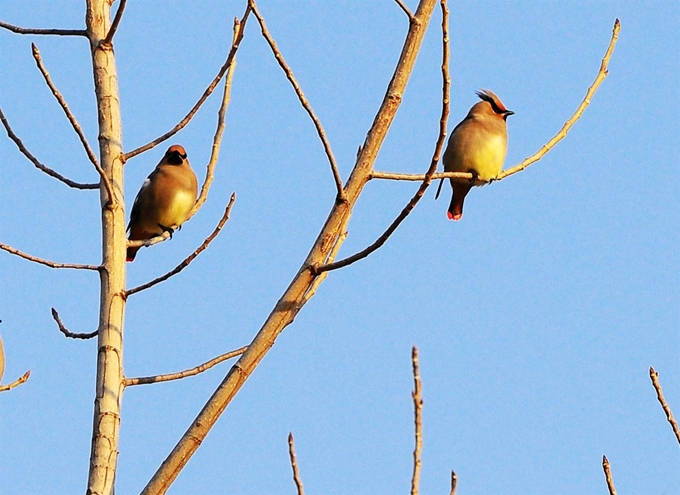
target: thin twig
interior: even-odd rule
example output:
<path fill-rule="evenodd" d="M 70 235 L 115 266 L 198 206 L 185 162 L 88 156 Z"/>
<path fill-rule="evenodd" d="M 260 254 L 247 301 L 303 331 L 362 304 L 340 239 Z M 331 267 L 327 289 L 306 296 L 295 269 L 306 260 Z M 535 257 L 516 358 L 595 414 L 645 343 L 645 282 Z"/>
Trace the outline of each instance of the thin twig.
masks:
<path fill-rule="evenodd" d="M 297 495 L 304 495 L 304 490 L 299 471 L 296 459 L 294 444 L 294 439 L 292 433 L 293 432 L 289 432 L 288 438 L 289 452 L 290 460 L 293 473 L 293 479 L 296 486 L 297 491 Z"/>
<path fill-rule="evenodd" d="M 222 102 L 218 112 L 218 121 L 213 141 L 210 160 L 206 168 L 206 176 L 199 196 L 189 215 L 189 219 L 199 210 L 207 198 L 210 187 L 213 181 L 214 171 L 218 160 L 223 132 L 225 127 L 225 116 L 229 103 L 233 77 L 237 62 L 235 56 L 228 71 L 224 87 Z M 239 19 L 234 19 L 234 40 L 235 42 L 240 30 Z"/>
<path fill-rule="evenodd" d="M 400 181 L 422 181 L 428 176 L 426 174 L 399 173 L 376 171 L 372 171 L 369 180 L 376 179 L 380 179 Z M 440 172 L 432 174 L 431 179 L 433 181 L 446 178 L 453 178 L 460 179 L 463 181 L 468 181 L 475 178 L 472 173 L 462 172 Z"/>
<path fill-rule="evenodd" d="M 119 25 L 122 18 L 123 13 L 126 6 L 127 0 L 120 0 L 120 2 L 113 21 L 107 35 L 104 40 L 100 43 L 105 46 L 107 45 L 111 45 L 114 36 L 117 30 Z"/>
<path fill-rule="evenodd" d="M 0 120 L 5 128 L 9 138 L 15 143 L 18 148 L 34 165 L 34 166 L 48 175 L 62 182 L 70 187 L 78 189 L 99 189 L 99 184 L 91 183 L 79 183 L 69 179 L 41 163 L 36 157 L 31 154 L 12 130 L 2 110 L 0 108 Z"/>
<path fill-rule="evenodd" d="M 59 330 L 63 333 L 65 337 L 69 338 L 86 340 L 94 337 L 98 335 L 98 330 L 90 333 L 74 333 L 68 330 L 68 329 L 64 324 L 55 308 L 51 308 L 51 314 L 58 326 Z"/>
<path fill-rule="evenodd" d="M 5 244 L 0 243 L 0 249 L 30 261 L 53 268 L 63 268 L 78 269 L 98 271 L 101 267 L 96 265 L 66 263 L 60 263 L 44 259 L 25 253 Z"/>
<path fill-rule="evenodd" d="M 450 495 L 455 495 L 457 486 L 457 477 L 456 473 L 452 469 L 451 474 L 451 486 Z"/>
<path fill-rule="evenodd" d="M 2 392 L 10 390 L 26 382 L 29 378 L 31 373 L 29 369 L 23 375 L 13 382 L 9 384 L 0 386 L 0 392 Z"/>
<path fill-rule="evenodd" d="M 676 421 L 673 416 L 672 412 L 665 399 L 663 395 L 662 389 L 660 384 L 658 380 L 658 374 L 653 367 L 650 367 L 649 372 L 651 380 L 657 395 L 657 398 L 663 409 L 665 413 L 668 422 L 669 422 L 678 441 L 680 444 L 680 430 Z"/>
<path fill-rule="evenodd" d="M 413 455 L 413 472 L 411 484 L 411 495 L 418 495 L 419 491 L 419 484 L 421 467 L 422 435 L 422 410 L 423 402 L 421 392 L 421 384 L 419 370 L 418 350 L 414 345 L 412 348 L 412 363 L 414 382 L 414 390 L 412 393 L 412 397 L 414 405 L 415 444 Z"/>
<path fill-rule="evenodd" d="M 236 197 L 235 193 L 233 193 L 222 217 L 215 229 L 194 252 L 172 270 L 164 275 L 142 285 L 126 291 L 125 296 L 126 297 L 151 287 L 170 278 L 172 276 L 180 272 L 192 262 L 201 252 L 205 250 L 212 241 L 219 233 L 229 218 L 232 207 Z"/>
<path fill-rule="evenodd" d="M 615 489 L 610 469 L 609 461 L 605 455 L 603 455 L 603 459 L 602 464 L 605 476 L 608 489 L 610 495 L 616 495 L 616 489 Z"/>
<path fill-rule="evenodd" d="M 405 4 L 402 0 L 395 0 L 396 2 L 408 17 L 410 22 L 411 22 L 415 20 L 415 18 L 413 14 L 409 8 Z"/>
<path fill-rule="evenodd" d="M 230 67 L 243 38 L 245 26 L 248 17 L 251 11 L 250 5 L 248 5 L 240 22 L 238 35 L 232 45 L 226 60 L 213 80 L 198 101 L 185 117 L 174 127 L 169 131 L 152 141 L 123 155 L 123 163 L 131 158 L 151 149 L 171 137 L 186 126 L 197 112 L 202 105 L 212 93 L 229 67 Z"/>
<path fill-rule="evenodd" d="M 336 161 L 324 129 L 321 123 L 304 94 L 291 69 L 285 61 L 274 40 L 270 34 L 265 23 L 264 19 L 258 10 L 254 0 L 249 0 L 249 4 L 260 25 L 262 34 L 269 45 L 276 59 L 296 93 L 301 104 L 311 119 L 315 127 L 329 161 L 337 191 L 337 196 L 339 200 L 344 200 L 345 196 L 342 181 Z"/>
<path fill-rule="evenodd" d="M 149 239 L 137 240 L 128 240 L 126 244 L 127 247 L 149 247 L 156 244 L 163 242 L 171 238 L 171 235 L 169 231 L 165 231 L 161 234 L 153 237 Z"/>
<path fill-rule="evenodd" d="M 58 29 L 47 29 L 25 28 L 13 25 L 0 21 L 0 28 L 3 28 L 18 34 L 41 35 L 75 36 L 80 36 L 87 37 L 87 33 L 86 30 Z"/>
<path fill-rule="evenodd" d="M 422 178 L 422 183 L 416 193 L 402 210 L 399 215 L 376 241 L 360 252 L 336 262 L 328 263 L 316 268 L 316 274 L 341 268 L 368 256 L 382 246 L 416 206 L 433 180 L 437 167 L 446 136 L 446 125 L 449 113 L 450 91 L 449 60 L 449 44 L 448 25 L 449 13 L 446 0 L 441 0 L 440 4 L 442 12 L 442 63 L 441 67 L 442 75 L 442 110 L 440 120 L 439 132 L 429 169 Z M 377 173 L 373 172 L 370 176 L 375 177 Z"/>
<path fill-rule="evenodd" d="M 47 85 L 58 102 L 79 138 L 89 159 L 94 166 L 105 186 L 109 200 L 114 201 L 113 190 L 110 180 L 99 163 L 95 154 L 91 148 L 77 120 L 69 108 L 63 96 L 57 89 L 43 63 L 38 47 L 32 42 L 32 53 L 38 68 L 44 78 Z"/>
<path fill-rule="evenodd" d="M 164 382 L 181 379 L 187 377 L 197 375 L 228 359 L 241 355 L 247 350 L 248 346 L 245 346 L 216 357 L 196 367 L 180 372 L 170 374 L 133 378 L 126 378 L 124 381 L 124 386 L 131 386 Z"/>
<path fill-rule="evenodd" d="M 544 145 L 542 146 L 540 150 L 517 165 L 500 173 L 496 180 L 501 180 L 525 169 L 532 164 L 538 161 L 560 141 L 565 137 L 570 129 L 581 116 L 590 103 L 591 99 L 608 74 L 608 65 L 618 38 L 620 27 L 620 22 L 616 18 L 611 39 L 597 75 L 593 83 L 589 88 L 583 100 L 571 118 L 568 119 L 558 133 Z"/>

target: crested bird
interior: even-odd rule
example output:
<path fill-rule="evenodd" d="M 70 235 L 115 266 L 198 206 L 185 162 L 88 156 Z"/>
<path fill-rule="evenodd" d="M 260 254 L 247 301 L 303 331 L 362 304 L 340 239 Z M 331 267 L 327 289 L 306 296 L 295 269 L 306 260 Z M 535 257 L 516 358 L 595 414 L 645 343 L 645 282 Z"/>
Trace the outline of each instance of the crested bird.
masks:
<path fill-rule="evenodd" d="M 449 219 L 460 220 L 463 214 L 463 204 L 465 197 L 474 185 L 482 185 L 494 179 L 501 172 L 507 150 L 507 133 L 506 118 L 515 113 L 508 110 L 494 93 L 488 90 L 475 92 L 481 101 L 472 106 L 467 115 L 454 129 L 449 139 L 443 158 L 444 170 L 448 172 L 473 173 L 473 178 L 469 183 L 457 182 L 461 179 L 449 178 L 452 188 L 452 196 L 447 215 Z M 439 185 L 436 196 L 438 197 L 443 183 L 443 179 Z"/>
<path fill-rule="evenodd" d="M 129 231 L 129 240 L 144 240 L 159 236 L 168 231 L 171 237 L 175 230 L 180 228 L 187 219 L 196 201 L 198 188 L 196 176 L 189 163 L 185 149 L 179 145 L 174 145 L 169 147 L 160 162 L 144 182 L 134 201 L 127 230 Z M 127 247 L 127 261 L 133 261 L 140 247 Z"/>

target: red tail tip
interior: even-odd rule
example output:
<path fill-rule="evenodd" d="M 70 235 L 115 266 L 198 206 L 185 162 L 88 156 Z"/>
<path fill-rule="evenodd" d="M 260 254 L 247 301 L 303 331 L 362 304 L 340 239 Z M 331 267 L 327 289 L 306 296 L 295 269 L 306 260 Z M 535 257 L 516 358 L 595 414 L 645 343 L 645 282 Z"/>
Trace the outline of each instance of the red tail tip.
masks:
<path fill-rule="evenodd" d="M 462 217 L 462 213 L 458 213 L 454 214 L 450 212 L 447 212 L 447 215 L 448 219 L 456 221 L 460 220 Z"/>

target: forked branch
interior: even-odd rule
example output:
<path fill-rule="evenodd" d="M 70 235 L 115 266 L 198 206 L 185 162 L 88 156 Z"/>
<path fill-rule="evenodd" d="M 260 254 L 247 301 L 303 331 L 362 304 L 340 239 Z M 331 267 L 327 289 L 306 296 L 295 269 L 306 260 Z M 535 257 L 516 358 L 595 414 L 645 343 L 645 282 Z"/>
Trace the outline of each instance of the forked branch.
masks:
<path fill-rule="evenodd" d="M 78 189 L 99 189 L 99 184 L 93 183 L 81 183 L 73 181 L 69 179 L 43 164 L 33 155 L 28 150 L 20 139 L 14 133 L 1 109 L 0 110 L 0 120 L 5 128 L 9 138 L 14 142 L 22 154 L 28 158 L 34 165 L 34 166 L 48 175 L 60 181 L 70 187 Z"/>
<path fill-rule="evenodd" d="M 665 399 L 662 390 L 661 386 L 658 380 L 658 373 L 651 366 L 649 372 L 652 383 L 657 395 L 657 398 L 666 416 L 667 420 L 671 426 L 679 444 L 680 442 L 680 430 L 676 421 L 673 416 L 672 412 Z"/>
<path fill-rule="evenodd" d="M 112 44 L 113 38 L 119 26 L 124 10 L 126 6 L 127 0 L 120 0 L 120 2 L 114 18 L 112 22 L 111 26 L 104 40 L 102 40 L 101 44 L 110 46 Z"/>
<path fill-rule="evenodd" d="M 168 374 L 134 378 L 127 378 L 123 381 L 125 386 L 131 386 L 147 384 L 158 383 L 180 379 L 199 374 L 228 359 L 241 355 L 249 348 L 245 346 L 238 349 L 225 353 L 210 360 L 198 366 L 184 371 Z"/>
<path fill-rule="evenodd" d="M 238 35 L 236 36 L 226 60 L 215 77 L 194 106 L 184 118 L 174 127 L 169 131 L 152 141 L 123 155 L 123 163 L 131 158 L 151 149 L 171 137 L 186 126 L 211 94 L 217 86 L 227 70 L 231 65 L 241 42 L 243 38 L 246 22 L 251 10 L 249 5 L 248 5 L 240 21 L 235 20 L 235 24 L 238 25 Z"/>
<path fill-rule="evenodd" d="M 301 104 L 311 119 L 324 148 L 324 150 L 328 158 L 336 187 L 338 200 L 344 199 L 343 184 L 336 161 L 324 129 L 320 121 L 303 92 L 291 69 L 286 62 L 268 30 L 263 17 L 257 8 L 254 0 L 249 0 L 249 5 L 258 21 L 263 36 L 269 45 L 276 59 L 296 93 Z"/>

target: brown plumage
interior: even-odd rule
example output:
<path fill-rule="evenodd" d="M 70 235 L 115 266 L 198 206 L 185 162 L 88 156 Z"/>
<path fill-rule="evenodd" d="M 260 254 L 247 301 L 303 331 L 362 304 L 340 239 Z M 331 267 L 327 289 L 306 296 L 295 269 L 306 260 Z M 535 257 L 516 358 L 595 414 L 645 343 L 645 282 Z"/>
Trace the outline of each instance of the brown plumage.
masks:
<path fill-rule="evenodd" d="M 454 128 L 443 156 L 444 171 L 449 172 L 457 172 L 472 173 L 476 178 L 466 183 L 459 182 L 455 179 L 450 179 L 452 190 L 452 196 L 447 215 L 449 219 L 458 220 L 462 219 L 464 198 L 474 185 L 481 185 L 493 179 L 501 172 L 507 149 L 507 133 L 506 118 L 515 113 L 507 110 L 501 101 L 492 91 L 483 90 L 476 93 L 482 101 L 473 105 L 465 119 Z M 439 197 L 443 181 L 439 185 L 436 197 Z"/>
<path fill-rule="evenodd" d="M 196 201 L 198 189 L 197 179 L 187 159 L 186 151 L 179 145 L 173 145 L 167 151 L 157 166 L 144 182 L 134 201 L 128 226 L 129 240 L 145 240 L 161 235 L 167 230 L 171 234 L 185 222 Z M 127 261 L 133 261 L 140 247 L 127 247 Z"/>

